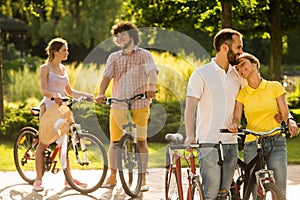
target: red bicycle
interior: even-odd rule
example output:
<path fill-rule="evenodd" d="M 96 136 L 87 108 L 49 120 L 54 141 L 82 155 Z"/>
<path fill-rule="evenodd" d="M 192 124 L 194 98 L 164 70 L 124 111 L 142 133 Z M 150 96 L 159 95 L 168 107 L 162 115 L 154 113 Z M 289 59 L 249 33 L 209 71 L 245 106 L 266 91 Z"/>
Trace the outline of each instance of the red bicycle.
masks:
<path fill-rule="evenodd" d="M 84 194 L 90 193 L 100 188 L 106 176 L 108 163 L 105 149 L 101 141 L 96 136 L 81 128 L 81 125 L 74 121 L 70 124 L 68 145 L 67 152 L 67 159 L 68 157 L 67 168 L 62 169 L 67 181 L 72 188 Z M 21 129 L 16 138 L 14 146 L 14 160 L 17 171 L 24 180 L 32 185 L 36 177 L 35 168 L 35 158 L 36 150 L 39 140 L 38 130 L 32 127 L 25 127 Z M 57 166 L 57 157 L 61 149 L 59 144 L 53 143 L 44 151 L 43 158 L 43 173 L 50 171 L 54 174 L 58 173 L 59 169 Z M 71 108 L 74 103 L 81 103 L 90 100 L 85 98 L 74 99 L 63 99 L 67 101 L 67 105 Z M 31 111 L 32 115 L 39 117 L 40 108 L 33 108 Z M 77 184 L 78 182 L 87 183 L 83 185 Z"/>
<path fill-rule="evenodd" d="M 170 141 L 170 143 L 167 147 L 166 156 L 166 162 L 165 185 L 165 196 L 166 200 L 184 200 L 184 194 L 182 184 L 182 170 L 181 159 L 184 159 L 188 165 L 187 172 L 188 188 L 186 196 L 186 200 L 204 200 L 204 194 L 200 180 L 200 177 L 196 173 L 195 156 L 193 151 L 186 151 L 187 148 L 195 149 L 201 146 L 198 144 L 192 144 L 188 145 L 178 144 L 182 142 L 183 136 L 177 133 L 175 134 L 168 134 L 165 136 L 166 140 Z M 184 153 L 179 152 L 180 149 L 184 151 Z M 188 153 L 188 155 L 184 154 Z"/>

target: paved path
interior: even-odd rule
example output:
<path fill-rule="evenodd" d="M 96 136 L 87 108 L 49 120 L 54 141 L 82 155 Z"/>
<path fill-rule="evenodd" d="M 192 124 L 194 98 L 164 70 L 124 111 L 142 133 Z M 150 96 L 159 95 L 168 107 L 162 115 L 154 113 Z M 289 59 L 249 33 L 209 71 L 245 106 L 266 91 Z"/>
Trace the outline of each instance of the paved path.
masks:
<path fill-rule="evenodd" d="M 32 188 L 32 186 L 23 181 L 17 172 L 0 172 L 0 200 L 45 200 L 54 200 L 58 199 L 67 200 L 115 200 L 164 200 L 164 168 L 151 168 L 149 171 L 149 181 L 150 191 L 141 194 L 135 198 L 131 198 L 126 195 L 122 189 L 120 182 L 120 180 L 114 189 L 107 189 L 101 188 L 94 192 L 87 195 L 82 195 L 74 190 L 68 190 L 64 189 L 64 176 L 62 171 L 55 175 L 48 173 L 45 174 L 43 181 L 45 189 L 43 192 L 35 192 Z M 288 200 L 300 200 L 300 165 L 288 165 L 288 181 L 287 196 Z"/>

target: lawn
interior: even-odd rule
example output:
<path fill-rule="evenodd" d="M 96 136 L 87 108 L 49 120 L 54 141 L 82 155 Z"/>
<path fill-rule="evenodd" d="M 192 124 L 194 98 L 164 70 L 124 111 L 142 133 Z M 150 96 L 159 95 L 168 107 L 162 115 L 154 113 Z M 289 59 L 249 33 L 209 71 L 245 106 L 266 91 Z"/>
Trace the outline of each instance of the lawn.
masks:
<path fill-rule="evenodd" d="M 2 155 L 1 157 L 0 155 L 0 171 L 12 171 L 16 170 L 15 167 L 13 157 L 13 142 L 9 141 L 0 141 L 0 151 Z M 165 154 L 166 144 L 160 143 L 148 143 L 150 155 L 149 156 L 149 162 L 148 166 L 149 168 L 153 168 L 164 167 L 165 165 Z M 288 139 L 288 143 L 287 147 L 288 151 L 288 160 L 289 164 L 300 164 L 300 158 L 299 154 L 300 148 L 299 146 L 300 142 L 300 136 L 297 137 L 292 139 Z M 107 150 L 107 145 L 106 148 Z"/>

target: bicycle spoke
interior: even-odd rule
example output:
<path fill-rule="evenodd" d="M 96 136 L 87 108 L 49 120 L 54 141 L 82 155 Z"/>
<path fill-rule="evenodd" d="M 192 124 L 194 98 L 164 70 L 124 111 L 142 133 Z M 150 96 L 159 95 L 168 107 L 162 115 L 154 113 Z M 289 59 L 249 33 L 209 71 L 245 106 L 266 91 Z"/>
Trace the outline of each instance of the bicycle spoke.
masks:
<path fill-rule="evenodd" d="M 107 171 L 107 158 L 105 150 L 102 143 L 94 135 L 84 133 L 79 135 L 81 139 L 82 145 L 79 143 L 75 144 L 78 152 L 78 156 L 76 156 L 72 144 L 69 145 L 68 150 L 67 169 L 64 169 L 64 174 L 65 172 L 66 177 L 72 188 L 82 193 L 89 193 L 94 191 L 102 185 L 106 175 Z"/>
<path fill-rule="evenodd" d="M 18 172 L 23 179 L 31 185 L 34 181 L 36 176 L 35 169 L 35 153 L 37 145 L 37 130 L 31 127 L 26 127 L 21 130 L 17 136 L 14 146 L 14 160 L 16 168 Z"/>

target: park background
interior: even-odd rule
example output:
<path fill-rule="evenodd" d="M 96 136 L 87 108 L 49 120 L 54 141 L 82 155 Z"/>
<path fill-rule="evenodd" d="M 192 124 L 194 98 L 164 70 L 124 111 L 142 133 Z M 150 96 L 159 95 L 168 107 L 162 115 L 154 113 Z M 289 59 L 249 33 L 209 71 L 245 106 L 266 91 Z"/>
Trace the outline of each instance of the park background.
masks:
<path fill-rule="evenodd" d="M 104 68 L 107 56 L 118 48 L 113 44 L 110 32 L 111 26 L 120 21 L 132 21 L 140 28 L 142 35 L 142 41 L 141 46 L 150 50 L 160 71 L 157 98 L 152 102 L 149 126 L 149 142 L 157 144 L 157 148 L 162 149 L 161 143 L 165 143 L 164 137 L 167 132 L 178 132 L 184 134 L 184 122 L 183 115 L 185 103 L 185 95 L 188 78 L 195 68 L 208 61 L 215 53 L 212 46 L 213 36 L 222 28 L 231 27 L 241 32 L 244 36 L 244 51 L 255 54 L 260 60 L 262 64 L 261 71 L 263 78 L 280 81 L 286 87 L 289 106 L 296 119 L 300 123 L 300 39 L 298 35 L 300 31 L 300 0 L 224 0 L 220 1 L 172 0 L 42 0 L 17 1 L 13 0 L 0 0 L 0 15 L 1 51 L 0 58 L 1 69 L 0 90 L 0 112 L 1 116 L 0 145 L 3 149 L 10 148 L 17 133 L 23 126 L 31 126 L 38 127 L 38 120 L 30 115 L 30 107 L 37 106 L 42 98 L 39 83 L 39 66 L 44 62 L 46 55 L 44 50 L 50 40 L 55 37 L 61 37 L 67 40 L 69 44 L 69 59 L 65 63 L 72 86 L 76 89 L 90 92 L 97 95 L 102 72 Z M 78 106 L 74 110 L 74 115 L 84 128 L 95 134 L 107 145 L 109 136 L 108 125 L 109 107 L 92 104 Z M 300 138 L 288 139 L 289 163 L 300 163 L 300 159 L 297 155 Z"/>

